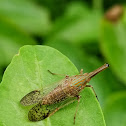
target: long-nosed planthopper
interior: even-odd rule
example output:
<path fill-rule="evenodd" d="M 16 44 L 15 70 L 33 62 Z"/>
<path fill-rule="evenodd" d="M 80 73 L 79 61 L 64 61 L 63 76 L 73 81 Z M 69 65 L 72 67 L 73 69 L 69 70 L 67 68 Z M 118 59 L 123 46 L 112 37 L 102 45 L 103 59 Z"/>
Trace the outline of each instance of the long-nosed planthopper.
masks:
<path fill-rule="evenodd" d="M 31 108 L 28 114 L 28 117 L 30 121 L 39 121 L 44 119 L 52 115 L 57 111 L 67 105 L 77 100 L 79 105 L 80 97 L 79 93 L 86 87 L 88 87 L 92 88 L 95 94 L 96 96 L 96 94 L 92 86 L 90 85 L 86 85 L 91 79 L 93 77 L 100 72 L 109 67 L 109 64 L 105 63 L 107 64 L 105 64 L 97 69 L 89 73 L 84 73 L 83 75 L 83 70 L 82 68 L 79 75 L 69 76 L 65 76 L 65 78 L 58 82 L 52 90 L 47 93 L 44 93 L 40 90 L 35 90 L 29 93 L 22 98 L 20 102 L 22 105 L 27 106 L 29 105 L 36 104 L 33 108 Z M 74 117 L 74 122 L 75 124 L 75 119 L 77 111 L 77 107 L 76 110 Z M 55 74 L 51 72 L 49 72 L 52 74 Z"/>

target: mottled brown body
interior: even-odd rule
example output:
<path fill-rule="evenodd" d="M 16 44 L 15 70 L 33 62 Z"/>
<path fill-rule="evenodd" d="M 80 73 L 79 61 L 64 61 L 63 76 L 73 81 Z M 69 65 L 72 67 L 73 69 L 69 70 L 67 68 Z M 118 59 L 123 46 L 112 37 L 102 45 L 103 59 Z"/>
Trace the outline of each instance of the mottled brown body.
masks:
<path fill-rule="evenodd" d="M 83 89 L 88 81 L 84 81 L 82 82 L 82 86 L 80 87 L 75 86 L 71 86 L 71 85 L 76 79 L 80 79 L 77 81 L 79 82 L 83 80 L 81 79 L 85 77 L 85 75 L 77 75 L 75 76 L 71 76 L 73 77 L 66 76 L 65 79 L 60 82 L 61 84 L 56 87 L 55 89 L 45 96 L 43 97 L 42 102 L 43 105 L 48 104 L 54 104 L 64 100 L 68 98 L 69 97 L 77 97 L 82 89 Z"/>

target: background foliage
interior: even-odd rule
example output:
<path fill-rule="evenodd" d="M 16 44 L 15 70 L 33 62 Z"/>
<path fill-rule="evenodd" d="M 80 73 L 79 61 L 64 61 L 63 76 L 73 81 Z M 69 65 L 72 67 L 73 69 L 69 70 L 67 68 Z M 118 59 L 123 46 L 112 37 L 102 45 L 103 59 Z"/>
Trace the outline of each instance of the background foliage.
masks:
<path fill-rule="evenodd" d="M 19 48 L 24 45 L 47 45 L 53 47 L 57 49 L 67 56 L 75 65 L 79 71 L 82 67 L 85 72 L 89 72 L 98 67 L 106 62 L 110 63 L 110 68 L 104 72 L 100 74 L 95 78 L 93 78 L 91 82 L 98 96 L 100 104 L 102 108 L 107 126 L 123 126 L 126 124 L 125 120 L 126 116 L 126 77 L 126 40 L 126 8 L 125 6 L 126 2 L 123 0 L 105 0 L 107 1 L 97 0 L 90 1 L 84 0 L 52 0 L 24 0 L 20 1 L 14 0 L 0 0 L 0 75 L 1 81 L 4 71 L 14 55 L 18 53 Z M 114 19 L 112 19 L 113 15 L 106 15 L 106 11 L 115 5 L 120 5 L 119 8 L 120 13 L 118 15 L 118 11 L 115 11 Z"/>

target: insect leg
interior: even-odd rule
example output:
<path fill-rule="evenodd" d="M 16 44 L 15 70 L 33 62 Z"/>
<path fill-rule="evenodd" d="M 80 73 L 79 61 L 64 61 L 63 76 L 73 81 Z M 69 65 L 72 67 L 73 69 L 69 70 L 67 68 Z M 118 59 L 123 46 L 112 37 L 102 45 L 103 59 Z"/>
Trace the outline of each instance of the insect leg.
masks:
<path fill-rule="evenodd" d="M 98 101 L 98 98 L 94 89 L 92 85 L 86 85 L 86 87 L 88 87 L 92 88 L 93 91 Z"/>
<path fill-rule="evenodd" d="M 66 76 L 68 75 L 62 74 L 60 74 L 54 73 L 49 70 L 48 71 L 49 73 L 53 75 L 58 75 L 62 76 Z"/>
<path fill-rule="evenodd" d="M 80 70 L 80 75 L 83 75 L 83 69 Z"/>
<path fill-rule="evenodd" d="M 83 74 L 83 69 L 80 70 L 80 75 L 86 75 L 89 73 L 85 73 Z"/>
<path fill-rule="evenodd" d="M 80 102 L 80 95 L 75 96 L 77 97 L 78 103 L 76 109 L 76 111 L 74 117 L 74 125 L 75 123 L 76 115 L 78 108 L 78 106 Z"/>

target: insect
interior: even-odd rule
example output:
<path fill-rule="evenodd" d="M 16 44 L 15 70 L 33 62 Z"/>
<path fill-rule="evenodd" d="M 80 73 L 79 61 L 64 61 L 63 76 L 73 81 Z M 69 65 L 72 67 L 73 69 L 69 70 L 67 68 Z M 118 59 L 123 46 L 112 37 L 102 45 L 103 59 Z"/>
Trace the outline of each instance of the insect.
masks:
<path fill-rule="evenodd" d="M 21 100 L 20 103 L 25 106 L 31 105 L 37 103 L 33 108 L 31 108 L 28 114 L 28 117 L 30 121 L 39 121 L 44 119 L 52 115 L 57 111 L 67 105 L 77 100 L 78 102 L 76 110 L 74 117 L 74 122 L 75 124 L 75 119 L 79 102 L 80 101 L 80 97 L 79 93 L 86 87 L 88 87 L 92 88 L 95 94 L 96 96 L 96 94 L 92 86 L 90 85 L 86 85 L 91 79 L 93 77 L 100 72 L 109 67 L 109 64 L 105 63 L 107 64 L 105 64 L 92 72 L 83 74 L 83 70 L 82 68 L 79 75 L 71 76 L 72 77 L 67 76 L 62 80 L 61 80 L 53 90 L 48 93 L 44 95 L 42 92 L 43 91 L 35 90 L 33 91 L 24 96 Z M 53 72 L 52 74 L 54 74 Z"/>

